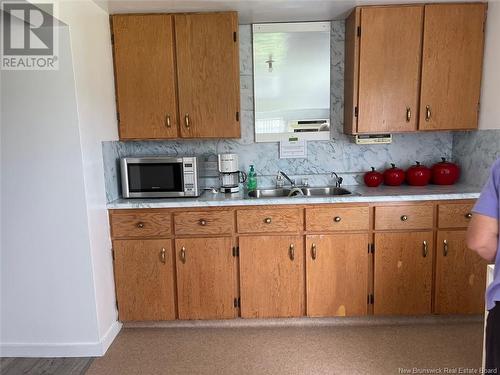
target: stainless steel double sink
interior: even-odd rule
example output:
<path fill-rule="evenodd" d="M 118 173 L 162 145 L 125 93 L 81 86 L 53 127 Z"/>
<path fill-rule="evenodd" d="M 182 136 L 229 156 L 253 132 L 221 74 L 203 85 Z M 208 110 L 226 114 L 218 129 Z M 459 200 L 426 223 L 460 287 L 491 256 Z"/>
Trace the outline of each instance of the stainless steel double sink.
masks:
<path fill-rule="evenodd" d="M 266 198 L 289 197 L 294 197 L 298 196 L 307 197 L 330 196 L 335 196 L 348 195 L 352 193 L 350 191 L 340 187 L 295 187 L 293 188 L 262 189 L 253 190 L 248 193 L 249 197 L 254 198 Z"/>

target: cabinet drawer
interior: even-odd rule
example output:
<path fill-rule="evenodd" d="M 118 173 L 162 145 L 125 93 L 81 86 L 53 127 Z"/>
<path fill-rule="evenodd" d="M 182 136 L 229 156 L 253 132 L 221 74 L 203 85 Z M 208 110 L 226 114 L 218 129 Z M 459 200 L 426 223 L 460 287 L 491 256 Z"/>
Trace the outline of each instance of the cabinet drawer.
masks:
<path fill-rule="evenodd" d="M 340 207 L 338 208 L 332 207 L 330 208 L 306 208 L 306 229 L 309 231 L 335 231 L 358 230 L 369 230 L 369 207 Z"/>
<path fill-rule="evenodd" d="M 470 221 L 472 214 L 473 203 L 449 203 L 445 204 L 439 204 L 438 209 L 438 226 L 442 228 L 454 228 L 467 227 Z"/>
<path fill-rule="evenodd" d="M 231 234 L 234 230 L 234 215 L 232 211 L 200 211 L 198 212 L 190 212 L 174 213 L 174 219 L 175 233 L 178 235 L 215 234 Z"/>
<path fill-rule="evenodd" d="M 165 213 L 151 212 L 129 213 L 126 212 L 122 213 L 113 213 L 111 216 L 111 230 L 113 238 L 144 238 L 169 236 L 171 233 L 171 213 Z"/>
<path fill-rule="evenodd" d="M 375 208 L 375 230 L 381 230 L 413 229 L 429 229 L 433 227 L 433 205 L 409 205 L 407 206 L 381 206 Z"/>
<path fill-rule="evenodd" d="M 289 208 L 291 209 L 284 208 L 286 209 L 260 209 L 238 210 L 237 213 L 237 227 L 239 233 L 251 233 L 274 232 L 297 232 L 303 230 L 303 220 L 302 209 Z"/>

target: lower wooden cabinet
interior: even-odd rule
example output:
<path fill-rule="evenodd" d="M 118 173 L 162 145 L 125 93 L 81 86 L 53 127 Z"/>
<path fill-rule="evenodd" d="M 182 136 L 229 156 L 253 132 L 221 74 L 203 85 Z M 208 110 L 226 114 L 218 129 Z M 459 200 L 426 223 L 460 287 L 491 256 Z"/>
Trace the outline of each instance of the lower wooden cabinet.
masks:
<path fill-rule="evenodd" d="M 174 265 L 171 244 L 171 240 L 162 240 L 113 240 L 114 252 L 114 267 L 116 290 L 120 321 L 148 320 L 175 320 L 174 273 Z"/>
<path fill-rule="evenodd" d="M 284 236 L 274 235 L 263 236 L 253 235 L 239 237 L 240 262 L 241 317 L 246 318 L 294 317 L 305 315 L 304 265 L 304 245 L 303 236 L 297 235 Z"/>
<path fill-rule="evenodd" d="M 374 315 L 414 315 L 431 314 L 432 289 L 433 249 L 433 231 L 418 231 L 420 232 L 375 233 L 374 294 Z"/>
<path fill-rule="evenodd" d="M 237 312 L 234 302 L 236 296 L 236 264 L 233 255 L 233 243 L 231 237 L 220 237 L 218 238 L 179 238 L 175 240 L 177 273 L 178 307 L 179 319 L 216 319 L 235 318 Z"/>
<path fill-rule="evenodd" d="M 333 235 L 307 235 L 306 240 L 306 257 L 307 315 L 313 317 L 342 316 L 355 316 L 367 314 L 368 276 L 369 261 L 368 246 L 368 234 L 335 234 Z"/>
<path fill-rule="evenodd" d="M 475 253 L 466 247 L 466 230 L 439 230 L 437 237 L 436 268 L 435 312 L 439 314 L 480 314 L 484 312 L 484 293 L 486 282 L 486 275 L 487 263 Z"/>
<path fill-rule="evenodd" d="M 115 281 L 120 321 L 147 321 L 181 319 L 207 319 L 297 317 L 306 315 L 312 317 L 380 315 L 465 314 L 481 314 L 484 310 L 486 262 L 465 247 L 465 227 L 470 219 L 471 201 L 453 201 L 377 204 L 372 207 L 360 205 L 335 204 L 318 207 L 301 205 L 283 207 L 204 209 L 113 210 L 110 215 L 114 250 Z"/>

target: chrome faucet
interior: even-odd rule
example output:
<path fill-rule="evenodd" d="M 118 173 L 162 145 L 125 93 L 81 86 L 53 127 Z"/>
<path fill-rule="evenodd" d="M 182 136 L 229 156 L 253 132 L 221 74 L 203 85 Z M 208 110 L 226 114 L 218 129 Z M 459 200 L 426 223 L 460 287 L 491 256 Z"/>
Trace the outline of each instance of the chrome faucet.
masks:
<path fill-rule="evenodd" d="M 343 181 L 343 178 L 338 176 L 338 174 L 332 170 L 331 177 L 335 177 L 335 187 L 336 187 L 340 188 Z"/>
<path fill-rule="evenodd" d="M 291 185 L 292 188 L 295 187 L 295 180 L 290 179 L 287 175 L 287 174 L 282 171 L 278 171 L 278 175 L 280 175 L 284 177 Z"/>

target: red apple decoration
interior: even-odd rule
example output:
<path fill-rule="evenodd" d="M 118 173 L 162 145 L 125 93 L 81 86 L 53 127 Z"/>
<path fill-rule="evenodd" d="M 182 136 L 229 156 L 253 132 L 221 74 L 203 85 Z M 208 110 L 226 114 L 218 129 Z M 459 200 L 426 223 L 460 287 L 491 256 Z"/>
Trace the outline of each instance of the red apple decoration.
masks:
<path fill-rule="evenodd" d="M 383 176 L 381 172 L 376 171 L 374 167 L 371 167 L 371 171 L 365 173 L 364 176 L 364 181 L 366 186 L 371 187 L 378 187 L 383 181 Z"/>
<path fill-rule="evenodd" d="M 445 158 L 443 157 L 441 162 L 437 163 L 432 166 L 432 183 L 439 185 L 451 185 L 457 182 L 460 176 L 460 169 L 458 165 L 450 162 L 447 162 Z"/>
<path fill-rule="evenodd" d="M 431 171 L 429 168 L 417 161 L 415 165 L 411 166 L 407 171 L 406 174 L 407 183 L 412 186 L 425 186 L 430 182 L 431 178 Z"/>
<path fill-rule="evenodd" d="M 405 173 L 402 169 L 398 168 L 397 168 L 395 164 L 391 163 L 391 168 L 385 170 L 383 176 L 385 185 L 392 186 L 398 186 L 402 184 L 404 182 L 405 178 Z"/>

